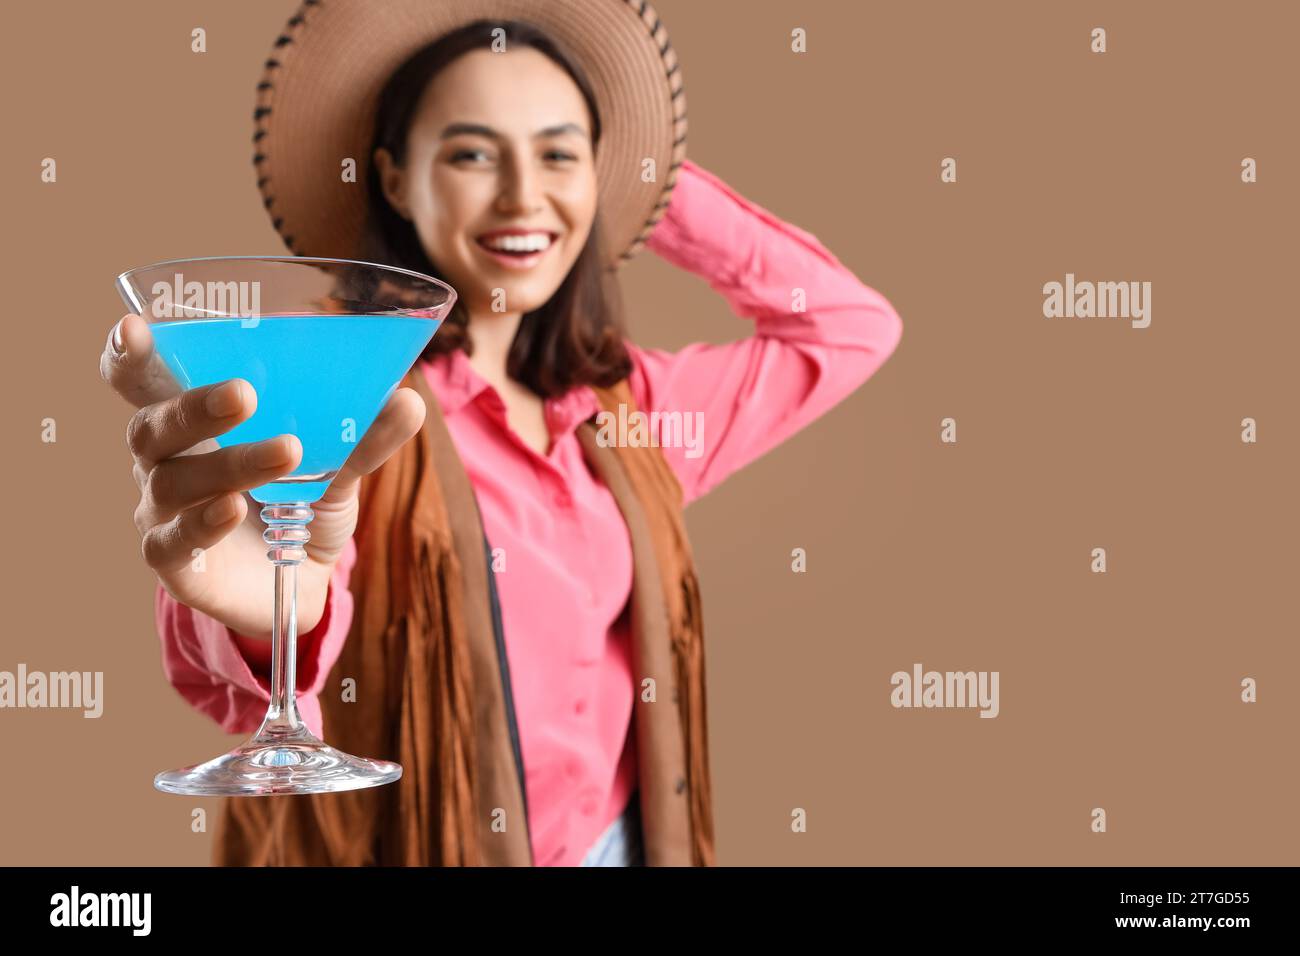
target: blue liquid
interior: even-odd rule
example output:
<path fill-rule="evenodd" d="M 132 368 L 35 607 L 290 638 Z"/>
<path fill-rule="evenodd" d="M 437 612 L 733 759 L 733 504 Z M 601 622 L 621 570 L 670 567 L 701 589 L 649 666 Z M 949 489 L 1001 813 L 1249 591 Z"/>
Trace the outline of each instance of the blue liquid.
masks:
<path fill-rule="evenodd" d="M 315 502 L 320 498 L 441 323 L 433 319 L 393 316 L 306 315 L 262 317 L 253 321 L 229 318 L 158 323 L 151 326 L 158 353 L 185 390 L 238 377 L 251 382 L 257 393 L 257 409 L 249 419 L 214 440 L 222 447 L 257 441 L 287 433 L 295 434 L 303 446 L 303 462 L 289 475 L 249 492 L 259 503 Z"/>

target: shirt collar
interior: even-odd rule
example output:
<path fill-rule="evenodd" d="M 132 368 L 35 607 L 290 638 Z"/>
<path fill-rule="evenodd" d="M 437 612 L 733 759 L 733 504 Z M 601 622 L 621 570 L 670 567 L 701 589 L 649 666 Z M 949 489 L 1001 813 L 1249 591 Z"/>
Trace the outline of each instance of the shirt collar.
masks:
<path fill-rule="evenodd" d="M 427 362 L 423 363 L 431 389 L 438 400 L 445 415 L 453 414 L 490 386 L 469 364 L 468 358 L 461 349 L 454 349 L 448 353 L 439 353 Z"/>
<path fill-rule="evenodd" d="M 459 348 L 436 355 L 432 360 L 423 363 L 432 391 L 439 401 L 445 415 L 452 415 L 487 391 L 499 404 L 500 400 L 495 390 L 471 365 L 466 354 Z M 589 418 L 599 410 L 599 402 L 593 390 L 587 386 L 573 386 L 564 395 L 544 400 L 544 411 L 552 436 L 570 433 L 580 422 Z"/>

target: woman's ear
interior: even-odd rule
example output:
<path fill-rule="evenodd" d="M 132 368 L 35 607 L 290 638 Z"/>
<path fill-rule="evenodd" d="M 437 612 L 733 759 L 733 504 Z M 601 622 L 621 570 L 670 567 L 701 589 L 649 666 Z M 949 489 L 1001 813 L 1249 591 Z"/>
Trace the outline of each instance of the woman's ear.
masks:
<path fill-rule="evenodd" d="M 385 197 L 394 210 L 405 219 L 410 220 L 410 216 L 407 210 L 405 192 L 405 177 L 404 172 L 393 159 L 390 153 L 383 147 L 376 149 L 373 158 L 381 187 Z"/>

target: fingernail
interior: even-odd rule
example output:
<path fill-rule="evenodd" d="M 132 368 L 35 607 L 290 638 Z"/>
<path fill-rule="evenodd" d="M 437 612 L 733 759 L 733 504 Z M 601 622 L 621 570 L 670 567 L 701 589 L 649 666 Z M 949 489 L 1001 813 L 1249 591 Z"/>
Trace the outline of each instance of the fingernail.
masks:
<path fill-rule="evenodd" d="M 125 350 L 125 345 L 122 330 L 122 325 L 123 319 L 118 322 L 114 327 L 112 333 L 112 344 L 115 351 L 120 355 L 124 354 Z"/>
<path fill-rule="evenodd" d="M 256 468 L 270 468 L 284 464 L 289 460 L 289 453 L 282 442 L 274 438 L 257 444 L 253 446 L 249 453 L 249 460 Z"/>
<path fill-rule="evenodd" d="M 204 521 L 211 526 L 218 526 L 228 521 L 235 515 L 236 509 L 234 501 L 229 495 L 225 495 L 208 505 L 203 512 Z"/>
<path fill-rule="evenodd" d="M 227 417 L 237 413 L 242 408 L 242 391 L 240 383 L 236 381 L 231 381 L 222 384 L 209 392 L 205 400 L 205 407 L 210 414 L 216 417 Z"/>

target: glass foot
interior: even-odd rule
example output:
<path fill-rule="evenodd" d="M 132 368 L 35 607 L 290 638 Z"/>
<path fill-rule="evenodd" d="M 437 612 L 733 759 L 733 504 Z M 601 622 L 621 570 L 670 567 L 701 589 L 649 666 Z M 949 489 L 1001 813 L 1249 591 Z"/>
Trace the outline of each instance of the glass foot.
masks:
<path fill-rule="evenodd" d="M 164 792 L 188 795 L 211 796 L 227 795 L 232 796 L 287 795 L 343 791 L 377 786 L 397 781 L 403 771 L 398 763 L 355 757 L 329 746 L 302 727 L 293 733 L 264 734 L 254 737 L 230 752 L 201 764 L 160 773 L 154 779 L 155 788 Z"/>

